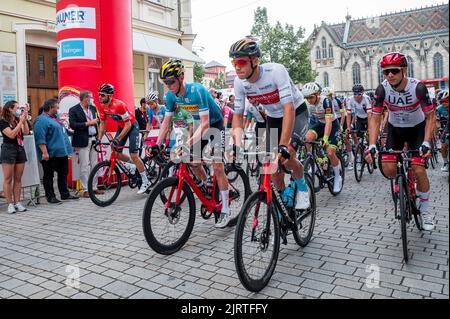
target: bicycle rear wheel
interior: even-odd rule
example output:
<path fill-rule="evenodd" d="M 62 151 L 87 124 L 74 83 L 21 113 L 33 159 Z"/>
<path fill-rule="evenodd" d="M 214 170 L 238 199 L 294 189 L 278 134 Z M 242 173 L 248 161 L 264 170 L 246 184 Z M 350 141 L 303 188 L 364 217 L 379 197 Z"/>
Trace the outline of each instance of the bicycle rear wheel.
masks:
<path fill-rule="evenodd" d="M 236 225 L 239 215 L 241 209 L 251 193 L 251 190 L 248 176 L 245 173 L 241 168 L 234 165 L 225 165 L 225 173 L 228 179 L 229 187 L 229 206 L 232 217 L 228 225 L 230 228 Z M 215 200 L 219 201 L 220 197 Z M 231 175 L 233 178 L 229 178 Z"/>
<path fill-rule="evenodd" d="M 341 188 L 338 192 L 334 192 L 334 179 L 333 177 L 332 181 L 328 182 L 328 186 L 330 193 L 334 196 L 338 196 L 342 191 L 344 186 L 345 178 L 345 171 L 344 162 L 342 157 L 340 154 L 336 154 L 340 162 L 340 175 L 342 179 L 342 183 Z M 335 175 L 334 174 L 333 169 L 334 168 L 330 167 L 328 169 L 328 176 L 331 174 Z"/>
<path fill-rule="evenodd" d="M 189 238 L 193 228 L 195 220 L 195 201 L 194 196 L 187 184 L 183 185 L 181 197 L 185 196 L 186 200 L 180 201 L 180 205 L 176 205 L 176 197 L 178 190 L 178 177 L 172 177 L 158 183 L 151 193 L 146 202 L 143 212 L 143 231 L 147 242 L 152 249 L 156 252 L 163 255 L 170 255 L 180 250 L 185 244 Z M 170 204 L 166 203 L 170 197 Z M 163 193 L 165 196 L 159 196 Z M 163 198 L 167 199 L 164 202 Z"/>
<path fill-rule="evenodd" d="M 158 164 L 156 160 L 147 157 L 143 159 L 143 161 L 149 181 L 151 184 L 150 188 L 154 187 L 159 180 L 160 180 L 162 168 Z"/>
<path fill-rule="evenodd" d="M 410 213 L 410 209 L 411 209 L 408 195 L 406 181 L 403 176 L 399 176 L 397 181 L 399 188 L 399 195 L 400 217 L 401 234 L 402 240 L 403 254 L 405 262 L 408 262 L 409 259 L 407 245 L 407 220 Z"/>
<path fill-rule="evenodd" d="M 316 198 L 314 188 L 311 177 L 307 174 L 305 174 L 305 179 L 307 184 L 309 196 L 310 203 L 310 207 L 305 210 L 297 210 L 295 213 L 296 231 L 293 231 L 293 235 L 296 242 L 299 246 L 304 247 L 309 243 L 313 234 L 315 224 L 316 216 Z"/>
<path fill-rule="evenodd" d="M 239 278 L 244 287 L 250 291 L 254 292 L 258 292 L 266 287 L 272 276 L 276 266 L 280 247 L 280 232 L 278 218 L 277 214 L 272 203 L 267 203 L 267 193 L 259 191 L 251 195 L 245 203 L 238 221 L 235 234 L 234 247 L 234 255 L 236 270 Z"/>
<path fill-rule="evenodd" d="M 358 183 L 361 182 L 366 162 L 365 163 L 364 154 L 364 150 L 363 148 L 359 146 L 356 150 L 356 152 L 354 162 L 354 172 L 356 180 Z"/>
<path fill-rule="evenodd" d="M 106 207 L 111 205 L 116 200 L 119 195 L 121 188 L 121 176 L 119 168 L 115 165 L 113 172 L 111 172 L 111 161 L 103 161 L 105 162 L 98 163 L 92 170 L 89 176 L 88 183 L 88 193 L 90 198 L 94 204 L 100 207 Z M 97 187 L 94 190 L 94 181 L 98 183 Z"/>

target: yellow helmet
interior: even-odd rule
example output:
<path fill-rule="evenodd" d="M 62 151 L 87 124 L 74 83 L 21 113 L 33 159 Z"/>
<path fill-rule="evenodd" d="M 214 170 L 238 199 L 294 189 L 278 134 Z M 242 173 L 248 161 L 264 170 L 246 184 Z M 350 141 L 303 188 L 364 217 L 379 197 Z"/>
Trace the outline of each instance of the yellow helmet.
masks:
<path fill-rule="evenodd" d="M 167 62 L 161 67 L 160 76 L 161 79 L 163 80 L 168 78 L 173 77 L 177 78 L 183 75 L 184 75 L 185 69 L 183 64 L 181 60 L 172 59 Z"/>

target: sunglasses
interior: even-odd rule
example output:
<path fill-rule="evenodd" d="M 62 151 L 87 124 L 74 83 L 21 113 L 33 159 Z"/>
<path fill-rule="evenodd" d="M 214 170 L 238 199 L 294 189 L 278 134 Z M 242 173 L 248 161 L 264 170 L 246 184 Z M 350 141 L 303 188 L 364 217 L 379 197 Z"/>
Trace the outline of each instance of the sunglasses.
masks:
<path fill-rule="evenodd" d="M 235 59 L 231 61 L 231 63 L 233 66 L 234 67 L 243 67 L 249 64 L 250 62 L 250 60 L 246 59 Z"/>
<path fill-rule="evenodd" d="M 177 81 L 175 80 L 166 80 L 162 82 L 164 83 L 164 84 L 168 86 L 172 85 Z"/>
<path fill-rule="evenodd" d="M 99 93 L 98 96 L 101 97 L 107 97 L 108 95 L 103 93 Z"/>
<path fill-rule="evenodd" d="M 386 76 L 388 76 L 391 72 L 394 75 L 400 74 L 401 70 L 400 68 L 391 68 L 393 69 L 389 69 L 383 70 L 383 74 Z"/>
<path fill-rule="evenodd" d="M 363 96 L 363 93 L 354 93 L 354 96 Z"/>

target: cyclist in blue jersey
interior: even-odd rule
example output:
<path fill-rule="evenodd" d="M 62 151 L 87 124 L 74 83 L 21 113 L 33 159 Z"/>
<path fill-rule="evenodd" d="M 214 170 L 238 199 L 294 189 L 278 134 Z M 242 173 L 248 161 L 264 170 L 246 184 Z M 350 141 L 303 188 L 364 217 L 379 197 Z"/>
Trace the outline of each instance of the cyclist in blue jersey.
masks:
<path fill-rule="evenodd" d="M 177 106 L 182 108 L 191 114 L 194 120 L 194 134 L 187 140 L 187 145 L 194 150 L 194 159 L 197 159 L 191 166 L 195 175 L 200 181 L 199 188 L 207 183 L 208 177 L 203 167 L 197 160 L 202 158 L 196 158 L 197 150 L 201 149 L 201 154 L 209 141 L 212 136 L 211 146 L 214 151 L 214 156 L 213 169 L 216 176 L 222 199 L 222 209 L 216 228 L 225 228 L 228 224 L 232 216 L 229 207 L 229 198 L 228 181 L 225 173 L 223 161 L 223 154 L 225 142 L 225 132 L 221 110 L 204 86 L 198 83 L 184 83 L 184 66 L 181 61 L 172 59 L 163 65 L 160 72 L 160 78 L 168 88 L 166 100 L 166 110 L 165 117 L 161 125 L 160 131 L 155 150 L 157 152 L 170 128 L 174 112 Z"/>

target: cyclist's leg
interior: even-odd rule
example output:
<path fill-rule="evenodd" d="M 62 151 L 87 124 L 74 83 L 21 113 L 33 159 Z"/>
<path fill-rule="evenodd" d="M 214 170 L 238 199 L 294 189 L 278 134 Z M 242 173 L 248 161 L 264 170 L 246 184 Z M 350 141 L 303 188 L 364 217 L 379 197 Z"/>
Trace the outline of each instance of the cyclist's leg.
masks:
<path fill-rule="evenodd" d="M 304 173 L 303 166 L 297 158 L 297 151 L 299 147 L 301 142 L 305 137 L 308 131 L 309 115 L 308 111 L 304 111 L 296 116 L 292 135 L 291 140 L 291 145 L 289 145 L 289 149 L 291 156 L 290 160 L 286 164 L 286 168 L 293 171 L 292 178 L 293 176 L 294 180 L 298 181 L 302 179 Z"/>
<path fill-rule="evenodd" d="M 136 121 L 135 123 L 133 123 L 132 127 L 128 135 L 129 145 L 129 150 L 130 156 L 134 164 L 136 165 L 137 169 L 141 175 L 145 174 L 145 168 L 143 163 L 139 155 L 139 127 Z"/>
<path fill-rule="evenodd" d="M 403 149 L 406 140 L 404 130 L 395 127 L 388 123 L 388 131 L 386 143 L 386 150 L 392 150 L 399 151 Z M 387 177 L 391 179 L 395 178 L 397 173 L 397 169 L 396 164 L 397 164 L 395 155 L 383 155 L 382 160 L 382 168 L 383 174 Z"/>
<path fill-rule="evenodd" d="M 338 174 L 339 176 L 340 163 L 338 158 L 336 154 L 337 147 L 339 136 L 339 123 L 335 119 L 332 124 L 332 128 L 329 139 L 329 145 L 327 148 L 327 154 L 331 164 L 335 170 L 335 174 L 337 177 Z M 337 175 L 336 174 L 337 170 Z"/>
<path fill-rule="evenodd" d="M 267 117 L 268 124 L 269 128 L 270 128 L 269 133 L 270 136 L 266 136 L 266 139 L 270 139 L 270 142 L 272 142 L 272 136 L 275 134 L 277 137 L 277 141 L 276 139 L 277 145 L 277 149 L 281 138 L 282 126 L 283 118 L 275 118 Z M 275 186 L 279 191 L 283 191 L 286 188 L 284 180 L 284 173 L 282 172 L 278 172 L 278 171 L 273 174 L 272 175 L 272 180 Z M 270 145 L 272 148 L 273 150 L 273 145 Z"/>

